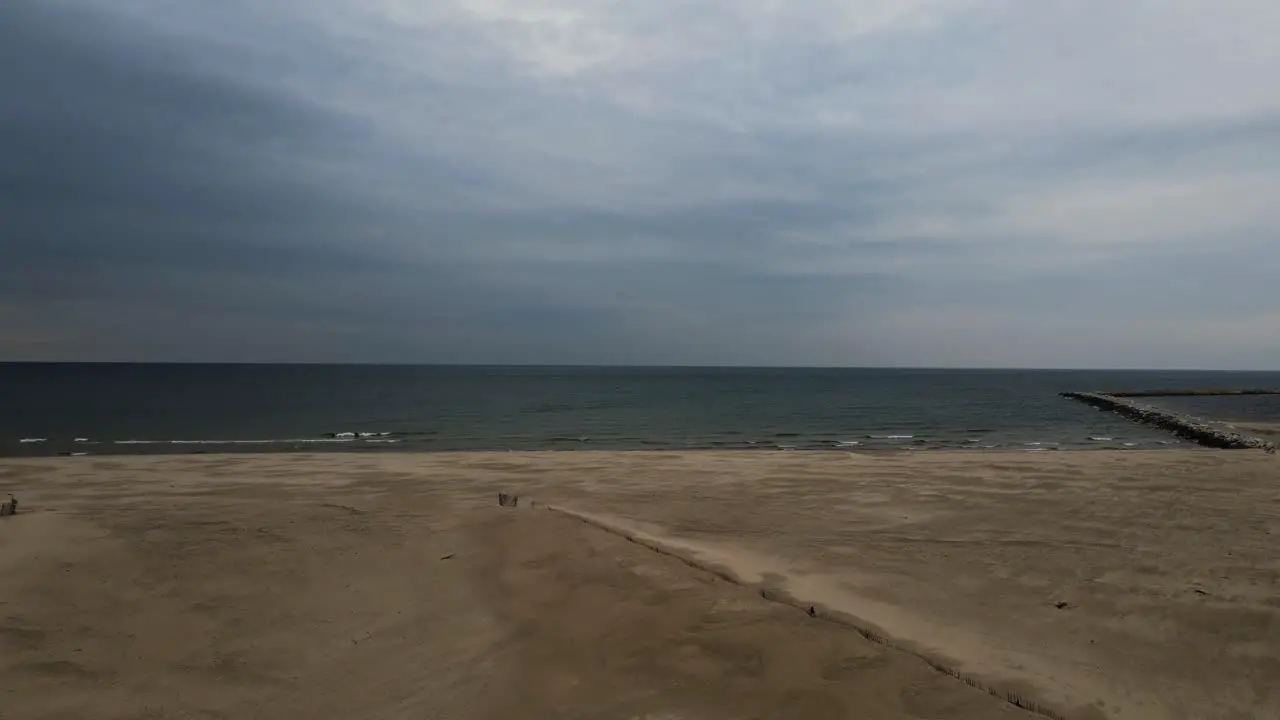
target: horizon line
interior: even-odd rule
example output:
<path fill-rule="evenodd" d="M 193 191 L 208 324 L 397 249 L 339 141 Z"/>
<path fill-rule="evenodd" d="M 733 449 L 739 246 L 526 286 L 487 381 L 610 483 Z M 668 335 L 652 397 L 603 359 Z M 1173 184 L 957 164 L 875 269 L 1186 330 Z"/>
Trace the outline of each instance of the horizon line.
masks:
<path fill-rule="evenodd" d="M 872 365 L 730 365 L 708 364 L 540 363 L 453 363 L 396 361 L 371 362 L 293 361 L 138 360 L 0 360 L 0 366 L 11 365 L 179 365 L 202 366 L 300 366 L 323 367 L 406 367 L 520 369 L 600 369 L 743 370 L 896 370 L 1005 372 L 1014 371 L 1060 372 L 1154 372 L 1219 373 L 1280 373 L 1280 369 L 1238 369 L 1110 367 L 980 366 Z"/>

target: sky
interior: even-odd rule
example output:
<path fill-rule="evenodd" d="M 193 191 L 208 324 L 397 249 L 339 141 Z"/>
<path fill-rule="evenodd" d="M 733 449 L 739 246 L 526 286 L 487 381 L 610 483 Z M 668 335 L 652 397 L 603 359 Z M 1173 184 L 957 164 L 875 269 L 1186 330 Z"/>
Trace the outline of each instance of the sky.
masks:
<path fill-rule="evenodd" d="M 1280 12 L 1274 0 L 393 0 L 17 0 L 0 6 L 0 360 L 458 363 L 1280 369 Z"/>

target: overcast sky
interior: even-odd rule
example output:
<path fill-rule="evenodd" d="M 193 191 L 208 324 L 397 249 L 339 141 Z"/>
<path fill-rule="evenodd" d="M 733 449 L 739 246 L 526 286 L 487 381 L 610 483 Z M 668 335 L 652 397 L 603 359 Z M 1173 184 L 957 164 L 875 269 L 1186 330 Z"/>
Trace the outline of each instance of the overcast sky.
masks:
<path fill-rule="evenodd" d="M 16 0 L 0 6 L 0 360 L 104 360 L 1228 368 L 1280 370 L 1280 4 L 1271 0 L 351 0 Z"/>

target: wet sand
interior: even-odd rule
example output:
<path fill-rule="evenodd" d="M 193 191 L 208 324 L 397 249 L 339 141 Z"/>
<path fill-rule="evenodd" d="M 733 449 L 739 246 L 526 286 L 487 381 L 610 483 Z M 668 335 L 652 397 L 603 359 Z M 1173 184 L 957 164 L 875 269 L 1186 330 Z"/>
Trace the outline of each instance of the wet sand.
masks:
<path fill-rule="evenodd" d="M 1272 423 L 1242 421 L 1227 423 L 1241 432 L 1261 438 L 1274 441 L 1280 440 L 1280 423 Z"/>
<path fill-rule="evenodd" d="M 515 453 L 96 457 L 0 460 L 0 491 L 18 493 L 21 513 L 0 523 L 0 672 L 12 680 L 0 696 L 0 711 L 15 717 L 844 718 L 963 718 L 1036 717 L 932 668 L 922 657 L 999 692 L 1038 701 L 1070 718 L 1238 718 L 1280 717 L 1280 461 L 1259 452 L 1041 453 Z M 498 491 L 512 491 L 575 511 L 618 532 L 650 538 L 673 558 L 553 510 L 497 508 Z M 820 617 L 760 597 L 760 591 L 814 604 Z M 854 623 L 891 643 L 875 643 L 829 617 Z"/>

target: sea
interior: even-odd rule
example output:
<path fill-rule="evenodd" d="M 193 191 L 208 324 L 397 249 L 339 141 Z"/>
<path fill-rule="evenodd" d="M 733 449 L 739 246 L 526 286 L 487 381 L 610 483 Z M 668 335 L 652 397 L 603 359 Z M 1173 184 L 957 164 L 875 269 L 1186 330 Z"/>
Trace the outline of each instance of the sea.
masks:
<path fill-rule="evenodd" d="M 325 451 L 692 450 L 897 452 L 947 450 L 1051 452 L 1064 450 L 1188 448 L 1178 438 L 1058 396 L 1062 391 L 1213 387 L 1222 388 L 1280 387 L 1280 373 L 883 369 L 383 366 L 351 365 L 0 363 L 0 456 Z M 1280 421 L 1280 395 L 1235 398 L 1158 398 L 1151 403 L 1225 420 Z"/>

